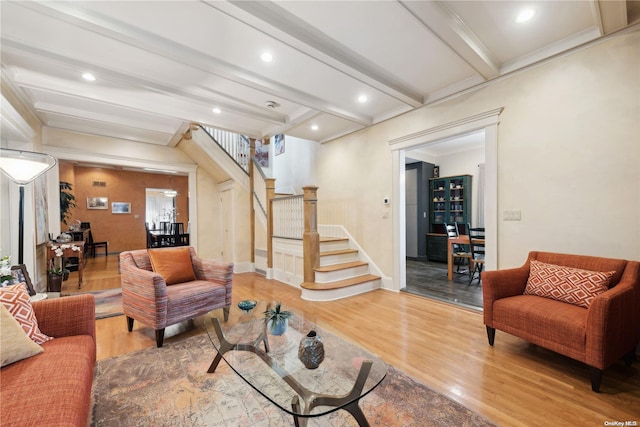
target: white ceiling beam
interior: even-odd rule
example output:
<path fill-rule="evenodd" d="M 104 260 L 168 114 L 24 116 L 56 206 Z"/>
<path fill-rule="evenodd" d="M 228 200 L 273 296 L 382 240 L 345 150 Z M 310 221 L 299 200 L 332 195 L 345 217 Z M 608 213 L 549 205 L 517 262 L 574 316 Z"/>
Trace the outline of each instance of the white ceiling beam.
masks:
<path fill-rule="evenodd" d="M 399 0 L 407 12 L 414 17 L 462 59 L 487 80 L 500 76 L 500 64 L 489 50 L 456 13 L 443 2 L 439 1 L 407 1 Z"/>
<path fill-rule="evenodd" d="M 623 28 L 628 25 L 627 8 L 627 1 L 623 0 L 591 0 L 592 12 L 597 18 L 599 27 L 601 31 L 601 35 L 606 35 Z"/>
<path fill-rule="evenodd" d="M 397 80 L 395 76 L 390 74 L 374 63 L 322 32 L 310 26 L 306 23 L 273 2 L 237 1 L 222 2 L 218 1 L 205 1 L 212 7 L 266 35 L 287 45 L 310 57 L 327 65 L 381 92 L 415 108 L 422 106 L 422 95 L 414 92 Z"/>
<path fill-rule="evenodd" d="M 124 87 L 131 86 L 191 102 L 197 101 L 208 107 L 212 105 L 212 100 L 215 99 L 216 104 L 225 110 L 248 118 L 255 119 L 278 125 L 285 123 L 285 115 L 276 112 L 268 111 L 249 106 L 246 102 L 237 98 L 233 98 L 200 85 L 193 87 L 205 92 L 209 92 L 212 96 L 206 96 L 201 93 L 197 93 L 194 89 L 188 89 L 169 85 L 163 82 L 155 81 L 149 77 L 137 76 L 131 73 L 126 74 L 92 63 L 77 60 L 49 50 L 40 49 L 9 37 L 3 37 L 3 51 L 16 53 L 20 55 L 27 55 L 39 61 L 45 61 L 66 68 L 74 67 L 79 70 L 91 69 L 110 81 Z M 158 114 L 151 109 L 145 111 L 150 114 Z M 48 82 L 48 88 L 53 88 L 52 82 Z M 90 98 L 98 101 L 100 99 Z"/>
<path fill-rule="evenodd" d="M 31 9 L 48 16 L 80 27 L 93 32 L 127 44 L 208 73 L 234 82 L 256 90 L 272 94 L 287 100 L 348 120 L 367 125 L 372 123 L 372 118 L 332 105 L 326 101 L 275 81 L 263 77 L 248 70 L 240 68 L 187 46 L 117 21 L 97 13 L 85 10 L 73 3 L 46 2 L 42 3 L 28 2 L 22 2 L 18 5 Z"/>
<path fill-rule="evenodd" d="M 175 126 L 159 125 L 157 124 L 145 126 L 146 121 L 134 120 L 111 114 L 102 114 L 85 110 L 57 105 L 44 102 L 35 102 L 34 107 L 37 112 L 50 113 L 61 116 L 85 120 L 95 121 L 107 124 L 114 124 L 120 126 L 125 126 L 134 129 L 154 132 L 158 132 L 164 134 L 172 134 L 177 131 Z"/>

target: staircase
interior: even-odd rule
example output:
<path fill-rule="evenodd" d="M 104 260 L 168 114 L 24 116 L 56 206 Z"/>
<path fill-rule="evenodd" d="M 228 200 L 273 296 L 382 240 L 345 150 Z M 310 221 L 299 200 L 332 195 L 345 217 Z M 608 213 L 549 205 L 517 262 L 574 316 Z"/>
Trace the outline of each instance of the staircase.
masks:
<path fill-rule="evenodd" d="M 349 237 L 320 237 L 320 256 L 319 267 L 315 269 L 315 283 L 309 283 L 305 282 L 300 285 L 302 292 L 301 297 L 306 300 L 317 301 L 327 301 L 339 299 L 370 291 L 380 287 L 380 277 L 370 273 L 370 266 L 368 262 L 361 260 L 360 251 L 351 247 Z"/>

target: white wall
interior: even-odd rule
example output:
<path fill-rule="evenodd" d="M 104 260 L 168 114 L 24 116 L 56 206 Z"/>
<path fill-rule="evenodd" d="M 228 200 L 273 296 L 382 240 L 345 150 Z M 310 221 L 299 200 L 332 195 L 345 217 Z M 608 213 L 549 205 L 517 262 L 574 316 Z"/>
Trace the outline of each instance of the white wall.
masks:
<path fill-rule="evenodd" d="M 271 167 L 272 177 L 276 179 L 276 193 L 284 192 L 289 194 L 292 188 L 296 194 L 302 194 L 302 187 L 309 185 L 317 185 L 315 161 L 316 154 L 319 144 L 315 142 L 294 137 L 289 136 L 285 136 L 285 152 L 276 156 L 274 154 L 274 142 L 270 144 Z"/>
<path fill-rule="evenodd" d="M 626 33 L 510 76 L 472 92 L 409 113 L 323 145 L 318 152 L 317 169 L 321 223 L 343 223 L 387 276 L 392 273 L 392 224 L 381 201 L 385 194 L 390 194 L 392 178 L 392 156 L 388 144 L 389 140 L 448 123 L 503 106 L 498 131 L 498 268 L 522 265 L 529 250 L 543 250 L 635 259 L 640 259 L 640 135 L 637 128 L 640 121 L 640 30 Z M 521 209 L 522 221 L 502 221 L 502 212 L 506 209 Z"/>

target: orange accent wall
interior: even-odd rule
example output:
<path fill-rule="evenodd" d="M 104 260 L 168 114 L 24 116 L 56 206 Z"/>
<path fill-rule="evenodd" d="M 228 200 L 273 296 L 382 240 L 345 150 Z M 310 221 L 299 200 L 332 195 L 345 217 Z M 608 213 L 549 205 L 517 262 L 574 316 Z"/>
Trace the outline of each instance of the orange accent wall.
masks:
<path fill-rule="evenodd" d="M 110 169 L 76 166 L 68 162 L 61 161 L 59 165 L 60 181 L 70 182 L 73 187 L 72 192 L 76 199 L 77 207 L 72 210 L 71 220 L 79 220 L 83 222 L 90 222 L 94 241 L 108 241 L 108 249 L 110 253 L 136 249 L 146 248 L 145 216 L 146 188 L 162 188 L 173 189 L 178 192 L 176 199 L 177 222 L 183 222 L 186 230 L 188 226 L 188 177 L 162 174 L 156 174 Z M 108 197 L 108 209 L 87 209 L 87 197 Z M 111 210 L 111 202 L 122 202 L 131 203 L 131 214 L 113 214 Z M 94 182 L 106 182 L 105 187 L 94 186 Z M 61 230 L 68 231 L 68 225 L 61 224 Z"/>

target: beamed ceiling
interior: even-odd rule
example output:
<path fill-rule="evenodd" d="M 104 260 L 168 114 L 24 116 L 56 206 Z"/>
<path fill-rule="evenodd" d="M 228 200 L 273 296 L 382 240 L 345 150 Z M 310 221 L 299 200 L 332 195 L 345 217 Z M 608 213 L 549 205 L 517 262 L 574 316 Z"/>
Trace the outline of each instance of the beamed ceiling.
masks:
<path fill-rule="evenodd" d="M 174 145 L 192 121 L 259 138 L 281 133 L 315 141 L 325 142 L 474 87 L 625 28 L 637 22 L 638 2 L 585 0 L 581 1 L 142 1 L 0 2 L 2 74 L 48 127 L 168 146 Z M 528 22 L 518 23 L 514 20 L 526 5 L 536 12 Z M 93 73 L 95 81 L 83 80 L 83 73 Z M 271 62 L 262 61 L 263 53 L 271 54 Z"/>

